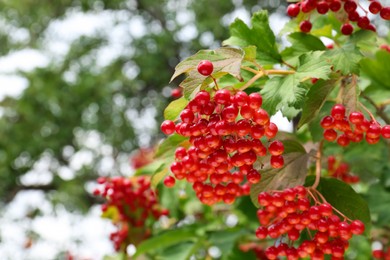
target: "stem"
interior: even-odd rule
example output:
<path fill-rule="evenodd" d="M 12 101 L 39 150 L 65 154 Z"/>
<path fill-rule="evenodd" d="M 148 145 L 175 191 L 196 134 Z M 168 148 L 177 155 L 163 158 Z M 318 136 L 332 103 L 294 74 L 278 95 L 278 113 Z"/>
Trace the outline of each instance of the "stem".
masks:
<path fill-rule="evenodd" d="M 210 76 L 213 80 L 215 84 L 215 89 L 218 90 L 219 88 L 215 78 L 211 75 Z"/>
<path fill-rule="evenodd" d="M 390 104 L 390 100 L 387 100 L 381 104 L 381 106 L 376 105 L 376 103 L 369 97 L 362 93 L 361 96 L 368 101 L 371 105 L 375 107 L 377 115 L 383 119 L 387 124 L 390 124 L 390 119 L 383 110 L 384 109 L 386 105 Z"/>
<path fill-rule="evenodd" d="M 361 107 L 362 108 L 366 111 L 374 122 L 377 123 L 377 122 L 374 116 L 368 108 L 364 106 L 360 101 L 359 104 Z"/>
<path fill-rule="evenodd" d="M 255 81 L 265 75 L 263 72 L 257 72 L 257 74 L 253 77 L 244 85 L 240 88 L 240 90 L 244 90 L 254 83 Z"/>
<path fill-rule="evenodd" d="M 331 205 L 333 210 L 337 212 L 340 216 L 344 218 L 344 219 L 349 221 L 352 222 L 352 220 L 350 219 L 337 209 L 330 204 Z M 314 189 L 312 190 L 315 191 L 319 197 L 323 200 L 323 203 L 327 203 L 326 199 L 323 196 L 318 190 Z"/>
<path fill-rule="evenodd" d="M 284 61 L 282 61 L 282 65 L 283 64 L 290 68 L 294 70 L 296 70 L 296 68 L 288 63 Z"/>
<path fill-rule="evenodd" d="M 384 101 L 379 104 L 379 108 L 380 108 L 384 109 L 382 108 L 388 105 L 390 105 L 390 99 Z"/>
<path fill-rule="evenodd" d="M 259 71 L 249 67 L 245 66 L 241 66 L 242 69 L 246 70 L 255 74 L 257 74 Z"/>
<path fill-rule="evenodd" d="M 320 181 L 321 175 L 321 162 L 322 152 L 323 144 L 323 140 L 319 143 L 319 147 L 317 151 L 316 158 L 316 178 L 314 183 L 311 188 L 314 189 L 316 189 L 318 186 Z"/>

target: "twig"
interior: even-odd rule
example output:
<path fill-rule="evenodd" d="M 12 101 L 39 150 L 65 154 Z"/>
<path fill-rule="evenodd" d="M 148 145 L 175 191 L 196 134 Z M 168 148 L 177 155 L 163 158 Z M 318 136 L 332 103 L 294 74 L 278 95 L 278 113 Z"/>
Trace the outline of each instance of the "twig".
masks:
<path fill-rule="evenodd" d="M 320 181 L 321 175 L 321 160 L 322 154 L 323 140 L 319 143 L 319 147 L 317 151 L 316 158 L 316 178 L 314 183 L 311 188 L 314 189 L 316 189 L 318 186 Z"/>

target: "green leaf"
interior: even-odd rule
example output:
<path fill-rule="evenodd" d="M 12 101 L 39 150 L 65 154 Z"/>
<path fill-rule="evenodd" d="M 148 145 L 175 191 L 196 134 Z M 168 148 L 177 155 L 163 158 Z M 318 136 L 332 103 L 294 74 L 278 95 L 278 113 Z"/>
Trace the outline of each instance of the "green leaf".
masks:
<path fill-rule="evenodd" d="M 185 98 L 189 99 L 194 92 L 207 87 L 213 80 L 210 76 L 206 77 L 197 72 L 197 67 L 198 63 L 203 60 L 209 60 L 213 63 L 214 69 L 212 75 L 214 79 L 219 79 L 225 75 L 229 74 L 241 80 L 241 64 L 244 57 L 244 51 L 240 49 L 223 47 L 215 50 L 202 50 L 181 62 L 176 66 L 174 75 L 172 76 L 171 81 L 180 75 L 184 73 L 188 74 L 184 81 L 180 84 L 183 89 L 183 93 Z"/>
<path fill-rule="evenodd" d="M 278 51 L 274 35 L 269 25 L 268 15 L 267 11 L 261 11 L 254 14 L 251 20 L 252 28 L 249 28 L 241 19 L 236 19 L 230 26 L 230 31 L 231 37 L 223 42 L 223 45 L 246 47 L 252 45 L 256 46 L 257 50 L 257 55 L 258 59 L 262 65 L 268 64 L 281 63 L 281 57 Z"/>
<path fill-rule="evenodd" d="M 378 183 L 371 186 L 370 187 L 367 193 L 367 201 L 369 205 L 370 210 L 373 217 L 373 220 L 376 224 L 381 225 L 387 225 L 390 221 L 390 207 L 387 205 L 390 205 L 390 191 L 385 189 L 382 184 Z"/>
<path fill-rule="evenodd" d="M 176 148 L 184 143 L 188 138 L 182 136 L 175 133 L 169 136 L 160 143 L 158 147 L 157 151 L 155 155 L 155 158 L 162 158 L 172 156 Z"/>
<path fill-rule="evenodd" d="M 327 57 L 334 68 L 334 71 L 341 71 L 344 76 L 351 73 L 355 74 L 359 74 L 359 63 L 363 56 L 354 44 L 348 43 L 339 48 L 327 51 Z"/>
<path fill-rule="evenodd" d="M 284 140 L 283 142 L 285 146 L 284 161 L 284 167 L 280 169 L 273 169 L 273 168 L 265 170 L 264 171 L 260 170 L 262 177 L 260 182 L 251 186 L 250 196 L 253 203 L 256 207 L 259 207 L 257 197 L 260 192 L 274 190 L 281 190 L 290 187 L 292 187 L 303 184 L 307 173 L 307 166 L 309 155 L 305 150 L 300 143 L 294 140 Z"/>
<path fill-rule="evenodd" d="M 371 226 L 371 222 L 370 213 L 367 202 L 346 183 L 335 178 L 321 178 L 320 182 L 317 189 L 324 197 L 328 203 L 352 220 L 360 219 L 365 225 L 366 229 L 366 233 L 368 233 Z M 309 176 L 306 181 L 305 186 L 311 186 L 314 182 L 316 176 Z"/>
<path fill-rule="evenodd" d="M 164 113 L 164 117 L 166 120 L 170 120 L 174 121 L 179 116 L 181 112 L 187 105 L 189 101 L 183 97 L 180 98 L 173 101 L 165 108 Z"/>
<path fill-rule="evenodd" d="M 306 99 L 302 111 L 302 115 L 298 124 L 298 128 L 314 119 L 318 114 L 320 110 L 324 104 L 327 98 L 333 89 L 335 85 L 335 81 L 331 80 L 327 81 L 319 80 L 311 87 L 306 96 Z"/>
<path fill-rule="evenodd" d="M 144 241 L 138 245 L 136 253 L 133 257 L 135 259 L 145 253 L 151 252 L 177 244 L 182 242 L 191 241 L 195 242 L 199 239 L 196 234 L 195 229 L 191 228 L 180 229 L 170 230 L 160 234 L 152 237 Z"/>
<path fill-rule="evenodd" d="M 282 53 L 283 58 L 286 60 L 294 59 L 294 61 L 289 61 L 291 64 L 291 62 L 295 64 L 298 62 L 297 57 L 307 52 L 320 50 L 326 50 L 325 46 L 320 39 L 310 34 L 300 32 L 296 32 L 289 35 L 288 34 L 288 39 L 292 46 L 285 49 Z"/>
<path fill-rule="evenodd" d="M 283 77 L 274 77 L 267 82 L 261 92 L 264 102 L 264 107 L 271 115 L 275 114 L 277 110 L 283 109 L 285 107 L 290 107 L 299 108 L 303 102 L 307 91 L 305 88 L 300 85 L 301 82 L 309 78 L 318 78 L 327 79 L 331 71 L 330 67 L 325 58 L 322 51 L 316 51 L 310 53 L 304 54 L 299 57 L 299 66 L 297 69 L 296 73 Z"/>
<path fill-rule="evenodd" d="M 151 186 L 154 190 L 161 181 L 168 173 L 168 167 L 167 169 L 166 164 L 162 164 L 156 171 L 153 175 L 151 179 Z"/>
<path fill-rule="evenodd" d="M 182 260 L 189 259 L 193 253 L 194 249 L 197 245 L 197 243 L 191 242 L 182 242 L 184 243 L 177 244 L 164 249 L 161 253 L 158 254 L 159 256 L 158 260 L 184 259 Z"/>
<path fill-rule="evenodd" d="M 387 51 L 381 50 L 376 53 L 375 58 L 367 58 L 363 59 L 360 63 L 362 72 L 366 77 L 367 75 L 370 81 L 371 79 L 371 87 L 378 89 L 383 89 L 390 90 L 390 55 Z"/>
<path fill-rule="evenodd" d="M 378 35 L 374 32 L 369 30 L 360 30 L 353 33 L 350 37 L 350 42 L 356 45 L 361 51 L 366 52 L 371 52 L 376 49 L 378 45 L 377 40 Z"/>
<path fill-rule="evenodd" d="M 164 163 L 165 165 L 165 160 L 161 159 L 156 159 L 158 160 L 154 160 L 150 163 L 136 170 L 135 173 L 136 176 L 143 175 L 151 175 L 155 173 Z"/>
<path fill-rule="evenodd" d="M 248 61 L 255 61 L 256 57 L 256 46 L 247 46 L 249 47 L 244 47 L 243 49 L 245 53 L 244 59 Z"/>
<path fill-rule="evenodd" d="M 244 235 L 248 233 L 248 232 L 241 228 L 232 228 L 234 229 L 230 229 L 219 231 L 214 231 L 209 233 L 208 236 L 208 241 L 219 248 L 222 252 L 224 254 L 231 251 L 238 239 Z"/>

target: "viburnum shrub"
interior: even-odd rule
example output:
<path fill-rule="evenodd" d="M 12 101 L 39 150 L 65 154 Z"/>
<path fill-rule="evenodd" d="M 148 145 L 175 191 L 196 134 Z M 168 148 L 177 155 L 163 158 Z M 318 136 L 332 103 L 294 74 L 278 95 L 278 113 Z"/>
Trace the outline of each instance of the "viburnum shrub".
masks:
<path fill-rule="evenodd" d="M 237 18 L 230 27 L 231 37 L 222 42 L 223 47 L 212 50 L 202 50 L 183 60 L 176 67 L 171 83 L 180 88 L 182 96 L 174 100 L 166 107 L 160 129 L 165 135 L 158 146 L 153 162 L 137 170 L 135 175 L 151 175 L 151 188 L 159 190 L 162 204 L 170 209 L 169 229 L 160 232 L 140 244 L 134 256 L 148 255 L 170 259 L 241 259 L 271 259 L 351 259 L 359 252 L 369 259 L 371 254 L 368 237 L 378 238 L 388 228 L 387 207 L 383 207 L 380 196 L 389 199 L 390 139 L 390 56 L 387 39 L 379 37 L 367 15 L 369 11 L 388 21 L 388 8 L 377 1 L 370 1 L 366 11 L 360 2 L 351 0 L 342 1 L 336 0 L 324 1 L 305 0 L 292 3 L 287 7 L 287 12 L 292 18 L 282 31 L 290 45 L 278 40 L 270 27 L 266 10 L 253 14 L 250 26 Z M 272 117 L 278 113 L 287 118 L 291 129 L 287 132 L 283 131 L 279 120 Z"/>

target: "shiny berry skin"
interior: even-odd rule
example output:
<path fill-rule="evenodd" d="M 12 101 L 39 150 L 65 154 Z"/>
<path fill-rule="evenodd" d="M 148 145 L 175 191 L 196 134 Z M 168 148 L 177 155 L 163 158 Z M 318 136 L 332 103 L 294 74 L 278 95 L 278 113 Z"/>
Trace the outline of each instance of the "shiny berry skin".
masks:
<path fill-rule="evenodd" d="M 231 95 L 229 90 L 225 89 L 220 89 L 215 93 L 214 100 L 217 104 L 221 104 L 226 105 L 224 104 L 229 104 L 231 100 Z"/>
<path fill-rule="evenodd" d="M 169 187 L 173 187 L 175 184 L 175 178 L 171 176 L 166 176 L 163 182 L 165 186 L 171 188 Z"/>
<path fill-rule="evenodd" d="M 258 93 L 252 93 L 249 95 L 249 99 L 248 103 L 249 107 L 253 109 L 257 109 L 261 107 L 262 103 L 262 96 Z"/>
<path fill-rule="evenodd" d="M 320 123 L 321 127 L 325 129 L 329 129 L 333 128 L 334 124 L 334 121 L 333 117 L 329 116 L 324 116 L 326 117 L 323 117 Z"/>
<path fill-rule="evenodd" d="M 390 20 L 390 7 L 385 7 L 381 9 L 380 14 L 381 18 L 385 20 Z"/>
<path fill-rule="evenodd" d="M 275 168 L 282 168 L 284 165 L 284 158 L 280 155 L 276 156 L 271 156 L 270 162 L 272 167 Z"/>
<path fill-rule="evenodd" d="M 165 120 L 161 125 L 161 130 L 164 134 L 169 135 L 173 134 L 175 131 L 175 125 L 173 121 L 169 120 Z"/>
<path fill-rule="evenodd" d="M 305 33 L 307 33 L 311 31 L 312 27 L 312 23 L 308 20 L 305 20 L 301 22 L 299 26 L 301 31 Z"/>
<path fill-rule="evenodd" d="M 364 233 L 365 227 L 364 223 L 362 221 L 358 220 L 355 220 L 351 222 L 350 227 L 351 233 L 355 234 L 356 235 L 360 235 Z"/>
<path fill-rule="evenodd" d="M 341 6 L 341 2 L 339 0 L 336 0 L 332 1 L 329 5 L 329 9 L 334 12 L 336 12 L 340 10 L 342 5 Z"/>
<path fill-rule="evenodd" d="M 299 12 L 300 12 L 300 8 L 298 4 L 290 4 L 287 9 L 287 13 L 290 17 L 294 17 L 298 16 Z"/>
<path fill-rule="evenodd" d="M 182 89 L 180 88 L 174 88 L 171 92 L 171 96 L 174 98 L 180 98 L 182 95 Z"/>
<path fill-rule="evenodd" d="M 198 72 L 202 75 L 204 76 L 208 76 L 212 74 L 214 67 L 212 62 L 208 60 L 203 60 L 201 61 L 200 61 L 197 67 Z"/>
<path fill-rule="evenodd" d="M 369 11 L 373 14 L 377 14 L 382 10 L 382 6 L 380 2 L 376 1 L 372 1 L 369 6 Z"/>
<path fill-rule="evenodd" d="M 363 123 L 364 119 L 364 115 L 360 112 L 351 112 L 349 116 L 349 121 L 353 124 L 357 125 Z"/>
<path fill-rule="evenodd" d="M 322 2 L 317 3 L 317 12 L 320 14 L 326 14 L 328 12 L 329 8 L 329 4 L 325 1 L 320 1 Z"/>
<path fill-rule="evenodd" d="M 358 21 L 357 23 L 360 28 L 365 29 L 370 25 L 370 21 L 368 17 L 366 16 L 362 16 L 364 17 L 359 17 Z"/>
<path fill-rule="evenodd" d="M 344 118 L 346 109 L 345 108 L 344 106 L 340 104 L 335 104 L 337 105 L 334 105 L 331 111 L 331 114 L 334 119 L 338 120 L 342 120 Z"/>
<path fill-rule="evenodd" d="M 357 8 L 357 3 L 353 0 L 347 0 L 344 4 L 344 10 L 348 13 L 350 13 L 356 10 Z"/>
<path fill-rule="evenodd" d="M 381 133 L 384 138 L 389 139 L 390 139 L 390 125 L 386 125 L 382 127 Z"/>
<path fill-rule="evenodd" d="M 337 139 L 337 132 L 333 129 L 326 129 L 323 134 L 325 140 L 333 142 L 331 141 L 333 141 Z"/>
<path fill-rule="evenodd" d="M 351 35 L 353 31 L 353 26 L 351 24 L 347 23 L 345 25 L 344 23 L 341 27 L 341 29 L 340 29 L 342 34 L 345 35 Z"/>
<path fill-rule="evenodd" d="M 284 150 L 284 146 L 282 142 L 278 140 L 277 140 L 275 141 L 274 141 L 269 145 L 268 150 L 271 155 L 276 156 L 283 154 Z"/>

